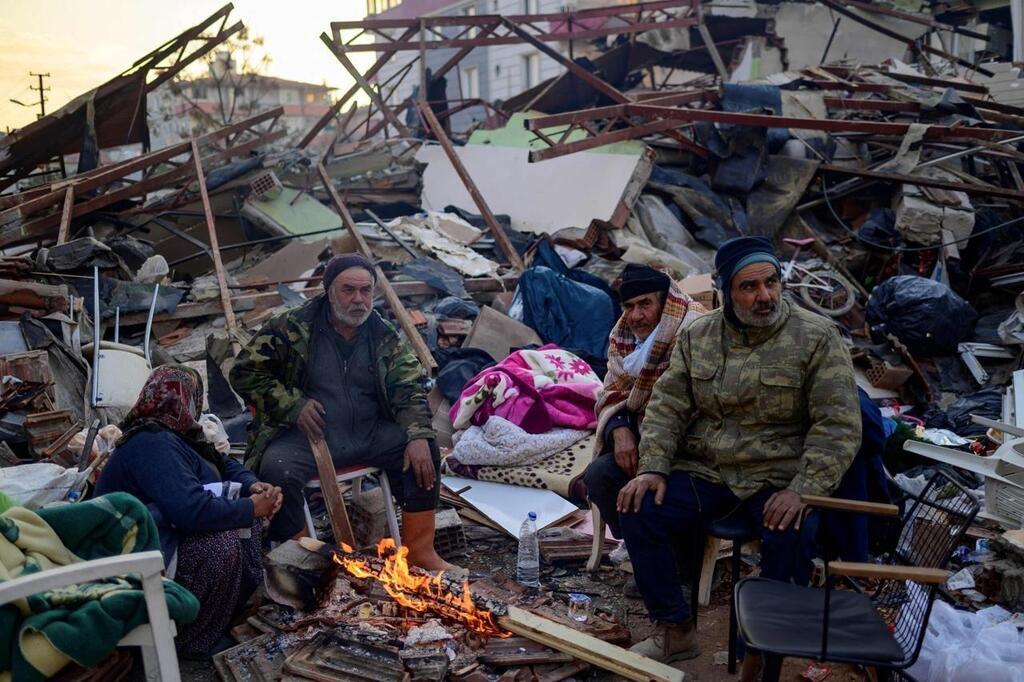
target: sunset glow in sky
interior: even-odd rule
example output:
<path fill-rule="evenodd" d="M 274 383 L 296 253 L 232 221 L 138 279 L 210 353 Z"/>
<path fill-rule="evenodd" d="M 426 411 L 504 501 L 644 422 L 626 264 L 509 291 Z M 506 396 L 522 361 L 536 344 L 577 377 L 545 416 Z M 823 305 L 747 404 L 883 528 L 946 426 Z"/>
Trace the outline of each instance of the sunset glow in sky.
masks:
<path fill-rule="evenodd" d="M 34 121 L 38 110 L 38 93 L 28 88 L 39 83 L 28 72 L 50 72 L 47 113 L 57 110 L 73 98 L 105 82 L 166 41 L 215 12 L 228 0 L 10 0 L 0 1 L 0 132 Z M 362 18 L 365 14 L 365 0 L 236 0 L 229 24 L 241 19 L 252 34 L 265 38 L 265 49 L 272 59 L 267 75 L 346 88 L 353 82 L 319 38 L 320 32 L 330 32 L 329 22 Z M 361 69 L 373 60 L 372 53 L 359 53 L 356 62 Z M 32 106 L 26 108 L 10 102 L 11 97 Z"/>

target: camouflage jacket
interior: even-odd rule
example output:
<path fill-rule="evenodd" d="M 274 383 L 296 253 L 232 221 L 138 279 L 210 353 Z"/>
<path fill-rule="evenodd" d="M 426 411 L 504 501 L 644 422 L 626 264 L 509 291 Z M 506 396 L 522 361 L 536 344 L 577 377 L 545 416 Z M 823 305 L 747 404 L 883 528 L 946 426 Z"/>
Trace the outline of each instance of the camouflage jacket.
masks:
<path fill-rule="evenodd" d="M 302 306 L 271 319 L 239 354 L 230 373 L 231 384 L 246 403 L 254 407 L 254 420 L 249 432 L 247 465 L 254 470 L 270 442 L 295 423 L 306 402 L 304 391 L 312 325 L 317 315 L 322 315 L 326 297 L 321 295 Z M 410 440 L 434 437 L 421 364 L 394 326 L 374 312 L 368 320 L 377 370 L 379 397 L 387 415 L 405 429 Z"/>
<path fill-rule="evenodd" d="M 656 384 L 641 428 L 639 471 L 667 474 L 672 470 L 688 471 L 704 479 L 725 483 L 739 498 L 746 498 L 766 486 L 792 489 L 798 493 L 827 495 L 835 488 L 852 461 L 860 444 L 861 417 L 851 361 L 837 330 L 829 320 L 784 302 L 781 318 L 773 327 L 739 330 L 725 318 L 722 308 L 707 314 L 684 329 L 674 348 L 670 366 Z"/>

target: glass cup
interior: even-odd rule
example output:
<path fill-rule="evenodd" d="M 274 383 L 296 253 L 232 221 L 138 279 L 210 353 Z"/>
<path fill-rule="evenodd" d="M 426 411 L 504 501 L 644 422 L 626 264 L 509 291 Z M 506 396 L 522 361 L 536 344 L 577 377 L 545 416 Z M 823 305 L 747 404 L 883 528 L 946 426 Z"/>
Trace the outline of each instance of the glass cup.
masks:
<path fill-rule="evenodd" d="M 569 617 L 578 622 L 586 622 L 589 618 L 592 600 L 588 595 L 579 593 L 571 593 L 569 596 L 568 613 Z"/>

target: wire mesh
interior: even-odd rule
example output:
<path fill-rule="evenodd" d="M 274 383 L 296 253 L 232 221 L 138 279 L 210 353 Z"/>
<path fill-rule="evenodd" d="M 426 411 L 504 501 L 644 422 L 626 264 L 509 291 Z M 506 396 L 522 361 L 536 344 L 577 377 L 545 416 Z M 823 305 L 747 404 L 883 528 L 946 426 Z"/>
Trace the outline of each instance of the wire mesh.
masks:
<path fill-rule="evenodd" d="M 933 476 L 919 497 L 911 502 L 904 516 L 904 522 L 891 556 L 893 564 L 933 568 L 946 568 L 952 554 L 979 510 L 978 502 L 962 487 L 939 470 Z M 909 580 L 888 580 L 881 583 L 873 598 L 876 606 L 905 654 L 905 663 L 913 662 L 917 655 L 937 586 Z"/>

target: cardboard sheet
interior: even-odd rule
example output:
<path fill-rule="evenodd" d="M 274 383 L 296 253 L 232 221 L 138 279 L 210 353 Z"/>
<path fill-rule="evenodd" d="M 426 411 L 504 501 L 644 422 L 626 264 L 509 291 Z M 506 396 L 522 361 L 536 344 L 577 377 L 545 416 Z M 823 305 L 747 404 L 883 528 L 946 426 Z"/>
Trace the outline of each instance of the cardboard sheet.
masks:
<path fill-rule="evenodd" d="M 568 515 L 578 511 L 577 507 L 552 491 L 475 480 L 457 477 L 443 476 L 442 483 L 453 492 L 466 489 L 458 495 L 480 513 L 493 521 L 512 537 L 518 537 L 520 528 L 528 513 L 533 510 L 537 515 L 537 530 L 545 528 L 558 522 Z"/>

